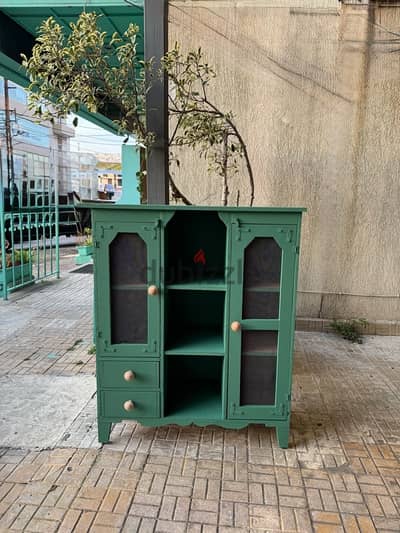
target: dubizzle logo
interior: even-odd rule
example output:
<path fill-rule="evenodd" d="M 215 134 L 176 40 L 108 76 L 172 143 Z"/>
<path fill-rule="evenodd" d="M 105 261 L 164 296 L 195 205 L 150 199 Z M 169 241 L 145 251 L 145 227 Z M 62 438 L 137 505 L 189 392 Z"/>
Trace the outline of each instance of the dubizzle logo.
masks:
<path fill-rule="evenodd" d="M 196 264 L 201 263 L 204 265 L 206 264 L 206 260 L 205 253 L 203 249 L 199 249 L 196 253 L 193 258 L 194 263 Z"/>

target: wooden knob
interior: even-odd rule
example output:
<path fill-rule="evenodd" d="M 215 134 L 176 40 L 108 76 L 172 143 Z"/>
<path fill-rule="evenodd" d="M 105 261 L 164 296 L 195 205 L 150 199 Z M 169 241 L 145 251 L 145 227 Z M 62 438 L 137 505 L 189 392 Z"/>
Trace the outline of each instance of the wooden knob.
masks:
<path fill-rule="evenodd" d="M 131 411 L 135 409 L 135 405 L 133 401 L 131 400 L 129 400 L 124 402 L 123 406 L 126 411 Z"/>
<path fill-rule="evenodd" d="M 132 370 L 128 370 L 124 372 L 123 376 L 125 381 L 129 382 L 134 380 L 136 376 L 134 372 Z"/>
<path fill-rule="evenodd" d="M 157 286 L 153 285 L 150 285 L 148 288 L 148 295 L 153 296 L 158 294 L 158 290 Z"/>
<path fill-rule="evenodd" d="M 231 330 L 235 332 L 237 332 L 239 331 L 241 327 L 240 322 L 236 321 L 235 321 L 231 323 Z"/>

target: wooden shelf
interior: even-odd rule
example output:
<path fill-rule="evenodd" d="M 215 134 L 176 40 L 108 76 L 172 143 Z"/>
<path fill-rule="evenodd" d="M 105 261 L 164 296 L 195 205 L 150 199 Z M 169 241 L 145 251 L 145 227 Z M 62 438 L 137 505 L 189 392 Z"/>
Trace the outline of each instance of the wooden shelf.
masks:
<path fill-rule="evenodd" d="M 219 291 L 226 291 L 226 284 L 224 279 L 216 279 L 208 280 L 204 280 L 192 281 L 170 284 L 166 286 L 168 290 L 182 290 Z"/>
<path fill-rule="evenodd" d="M 167 406 L 167 414 L 166 418 L 181 418 L 193 420 L 200 418 L 218 420 L 222 418 L 222 408 L 221 385 L 213 381 L 203 380 L 195 382 L 189 382 L 178 390 L 175 394 L 171 393 Z"/>
<path fill-rule="evenodd" d="M 165 352 L 168 355 L 183 355 L 224 356 L 224 347 L 222 331 L 219 333 L 214 330 L 208 330 L 199 328 L 195 330 L 184 332 L 179 338 L 173 339 L 171 343 L 167 345 L 167 348 Z"/>

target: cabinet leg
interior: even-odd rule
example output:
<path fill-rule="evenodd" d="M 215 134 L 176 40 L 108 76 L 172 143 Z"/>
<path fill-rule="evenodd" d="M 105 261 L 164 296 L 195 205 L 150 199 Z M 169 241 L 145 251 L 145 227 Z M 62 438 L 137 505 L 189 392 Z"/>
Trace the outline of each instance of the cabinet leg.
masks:
<path fill-rule="evenodd" d="M 109 442 L 109 438 L 111 429 L 111 422 L 106 421 L 98 420 L 98 439 L 100 443 L 105 444 Z"/>
<path fill-rule="evenodd" d="M 288 448 L 289 440 L 290 423 L 289 422 L 278 426 L 276 426 L 276 434 L 279 447 L 284 449 Z"/>

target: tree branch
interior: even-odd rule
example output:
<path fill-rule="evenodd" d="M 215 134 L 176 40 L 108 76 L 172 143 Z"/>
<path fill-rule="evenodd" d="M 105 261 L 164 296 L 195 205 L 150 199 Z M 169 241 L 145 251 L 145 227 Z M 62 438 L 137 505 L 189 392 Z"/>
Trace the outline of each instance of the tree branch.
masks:
<path fill-rule="evenodd" d="M 248 173 L 250 185 L 250 201 L 249 205 L 253 207 L 254 197 L 254 178 L 252 169 L 246 145 L 243 139 L 238 130 L 233 122 L 228 116 L 224 115 L 219 111 L 217 107 L 207 100 L 205 101 L 213 110 L 217 112 L 224 117 L 227 122 L 233 130 L 243 150 L 243 153 L 245 160 Z"/>
<path fill-rule="evenodd" d="M 183 193 L 179 190 L 174 181 L 170 173 L 169 174 L 169 182 L 170 184 L 173 197 L 177 199 L 181 199 L 184 204 L 187 205 L 192 205 L 192 204 Z"/>
<path fill-rule="evenodd" d="M 225 206 L 228 204 L 228 198 L 229 194 L 228 185 L 227 168 L 228 164 L 228 135 L 224 135 L 223 148 L 222 175 L 222 205 Z"/>

